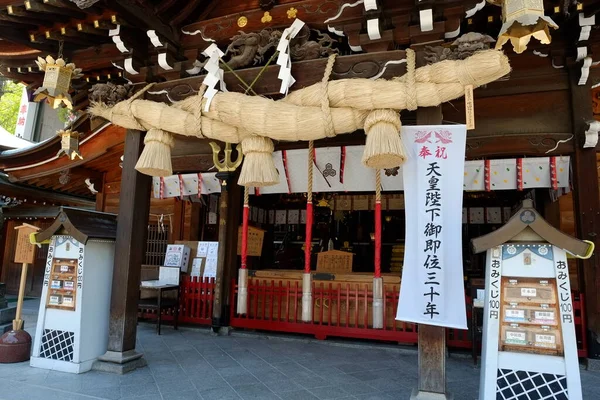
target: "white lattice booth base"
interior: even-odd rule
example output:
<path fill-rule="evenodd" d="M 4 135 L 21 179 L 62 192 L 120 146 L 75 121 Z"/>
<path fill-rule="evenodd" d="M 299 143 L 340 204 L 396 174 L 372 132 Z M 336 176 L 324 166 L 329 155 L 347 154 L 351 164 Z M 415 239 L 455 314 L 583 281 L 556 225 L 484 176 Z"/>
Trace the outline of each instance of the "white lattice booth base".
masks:
<path fill-rule="evenodd" d="M 36 333 L 30 366 L 73 373 L 82 373 L 90 370 L 95 360 L 107 351 L 109 324 L 110 298 L 112 283 L 114 248 L 114 235 L 116 231 L 116 219 L 114 215 L 73 209 L 63 208 L 55 223 L 47 230 L 36 235 L 36 241 L 44 242 L 50 236 L 49 247 Z M 95 225 L 98 230 L 95 234 L 94 229 L 86 224 Z"/>

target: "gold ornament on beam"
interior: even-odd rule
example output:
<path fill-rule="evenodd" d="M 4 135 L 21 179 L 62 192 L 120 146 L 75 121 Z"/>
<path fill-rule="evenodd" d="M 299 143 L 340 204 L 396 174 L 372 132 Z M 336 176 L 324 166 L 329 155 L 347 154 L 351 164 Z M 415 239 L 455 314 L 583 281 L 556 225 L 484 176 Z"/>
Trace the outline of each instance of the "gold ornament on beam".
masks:
<path fill-rule="evenodd" d="M 526 50 L 527 45 L 532 37 L 544 44 L 549 44 L 551 41 L 550 28 L 557 29 L 558 25 L 549 17 L 544 15 L 544 9 L 543 0 L 486 0 L 492 4 L 497 5 L 502 7 L 502 14 L 503 24 L 499 33 L 496 45 L 496 49 L 500 49 L 506 42 L 510 41 L 515 52 L 519 54 Z"/>
<path fill-rule="evenodd" d="M 82 155 L 79 152 L 79 139 L 80 133 L 75 131 L 67 130 L 61 130 L 56 133 L 61 137 L 61 149 L 57 152 L 57 157 L 59 157 L 63 154 L 67 155 L 72 161 L 77 157 L 83 159 Z"/>
<path fill-rule="evenodd" d="M 38 102 L 47 98 L 54 109 L 58 108 L 63 102 L 67 108 L 72 109 L 72 100 L 69 91 L 71 80 L 76 79 L 81 77 L 82 69 L 76 67 L 74 63 L 66 63 L 64 59 L 60 56 L 56 60 L 49 54 L 46 58 L 38 57 L 36 63 L 40 69 L 45 72 L 43 83 L 34 93 L 34 101 Z"/>

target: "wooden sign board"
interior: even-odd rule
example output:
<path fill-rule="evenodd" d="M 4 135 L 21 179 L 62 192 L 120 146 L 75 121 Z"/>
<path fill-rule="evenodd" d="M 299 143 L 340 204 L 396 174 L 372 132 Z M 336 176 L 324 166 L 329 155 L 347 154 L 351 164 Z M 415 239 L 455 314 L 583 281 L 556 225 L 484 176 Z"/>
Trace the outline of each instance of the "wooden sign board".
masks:
<path fill-rule="evenodd" d="M 35 245 L 31 244 L 29 237 L 31 233 L 37 232 L 40 229 L 32 225 L 26 224 L 21 225 L 15 228 L 18 232 L 16 245 L 14 263 L 33 263 L 35 260 Z"/>

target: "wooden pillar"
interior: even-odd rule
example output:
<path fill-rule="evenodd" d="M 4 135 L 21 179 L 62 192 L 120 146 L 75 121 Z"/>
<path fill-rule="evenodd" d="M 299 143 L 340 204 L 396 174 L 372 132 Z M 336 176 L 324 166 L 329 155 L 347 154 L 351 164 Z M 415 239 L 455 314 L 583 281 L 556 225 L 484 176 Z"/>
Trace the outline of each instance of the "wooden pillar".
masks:
<path fill-rule="evenodd" d="M 578 260 L 578 269 L 582 278 L 582 286 L 585 296 L 585 304 L 590 341 L 588 340 L 590 358 L 600 358 L 600 296 L 598 292 L 600 285 L 600 274 L 596 269 L 600 264 L 600 255 L 598 234 L 600 234 L 600 203 L 596 154 L 596 148 L 583 148 L 587 123 L 593 120 L 591 87 L 589 83 L 579 87 L 578 81 L 582 71 L 577 64 L 569 70 L 572 122 L 572 130 L 575 140 L 575 153 L 572 161 L 574 182 L 573 187 L 574 211 L 576 222 L 577 235 L 579 239 L 593 241 L 596 245 L 596 250 L 592 257 L 586 260 Z"/>
<path fill-rule="evenodd" d="M 141 358 L 143 354 L 135 352 L 137 324 L 137 315 L 141 270 L 145 254 L 147 237 L 147 227 L 150 205 L 151 177 L 140 173 L 135 170 L 135 165 L 143 149 L 144 132 L 128 130 L 126 135 L 120 197 L 119 198 L 120 206 L 118 215 L 110 315 L 108 352 L 100 358 L 100 362 L 93 368 L 109 372 L 123 373 L 145 365 L 145 360 Z"/>
<path fill-rule="evenodd" d="M 418 367 L 419 371 L 418 380 L 418 390 L 414 390 L 411 399 L 446 399 L 446 379 L 445 375 L 446 341 L 445 328 L 436 326 L 418 324 Z M 417 109 L 417 125 L 438 125 L 442 123 L 442 116 L 441 107 L 431 107 Z"/>
<path fill-rule="evenodd" d="M 232 271 L 235 267 L 235 261 L 237 258 L 237 228 L 239 224 L 240 187 L 235 183 L 237 175 L 235 171 L 231 172 L 221 172 L 217 173 L 217 177 L 222 181 L 221 192 L 219 203 L 219 225 L 218 242 L 219 240 L 217 271 L 216 274 L 212 324 L 214 332 L 218 332 L 224 327 L 228 326 L 229 314 L 229 289 L 231 285 L 230 281 L 233 276 Z"/>

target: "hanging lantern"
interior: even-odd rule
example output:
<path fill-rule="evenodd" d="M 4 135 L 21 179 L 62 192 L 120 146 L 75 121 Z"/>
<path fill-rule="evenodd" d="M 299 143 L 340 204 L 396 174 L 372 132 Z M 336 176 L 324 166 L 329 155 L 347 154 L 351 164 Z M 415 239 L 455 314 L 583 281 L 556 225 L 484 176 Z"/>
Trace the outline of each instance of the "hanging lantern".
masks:
<path fill-rule="evenodd" d="M 79 152 L 79 132 L 68 130 L 60 130 L 57 135 L 61 136 L 61 149 L 57 152 L 57 157 L 60 157 L 63 153 L 68 156 L 72 161 L 77 157 L 84 159 Z"/>
<path fill-rule="evenodd" d="M 47 98 L 54 109 L 58 108 L 62 102 L 67 108 L 72 109 L 72 102 L 69 91 L 71 80 L 81 77 L 81 69 L 76 67 L 74 63 L 66 64 L 63 58 L 59 58 L 55 60 L 52 56 L 48 55 L 45 60 L 39 56 L 36 63 L 41 70 L 45 71 L 43 85 L 34 92 L 34 101 L 38 102 Z"/>
<path fill-rule="evenodd" d="M 544 44 L 549 44 L 551 41 L 550 28 L 557 29 L 558 25 L 549 17 L 544 15 L 544 9 L 543 0 L 488 0 L 489 3 L 502 7 L 502 12 L 503 24 L 499 33 L 496 45 L 496 49 L 500 49 L 509 39 L 515 52 L 521 54 L 526 48 L 532 36 Z"/>

